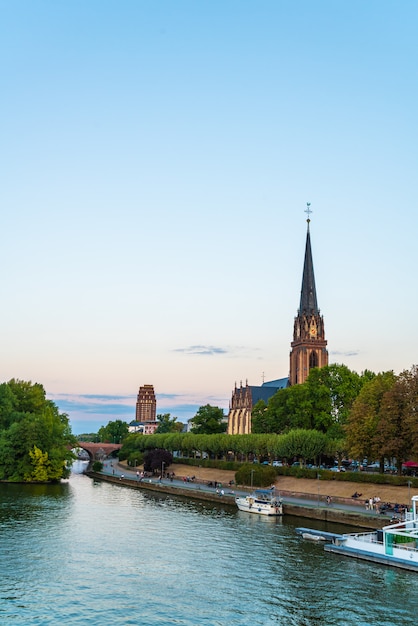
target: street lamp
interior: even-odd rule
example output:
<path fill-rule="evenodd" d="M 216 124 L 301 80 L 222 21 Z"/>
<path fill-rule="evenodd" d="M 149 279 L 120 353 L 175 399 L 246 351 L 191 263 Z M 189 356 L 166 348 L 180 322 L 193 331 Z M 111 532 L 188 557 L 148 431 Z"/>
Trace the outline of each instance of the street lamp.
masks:
<path fill-rule="evenodd" d="M 135 468 L 137 465 L 137 459 L 135 459 L 134 462 L 135 466 L 134 464 Z"/>
<path fill-rule="evenodd" d="M 163 478 L 164 470 L 165 463 L 163 460 L 162 462 L 161 475 L 161 479 Z"/>
<path fill-rule="evenodd" d="M 317 486 L 318 498 L 317 505 L 319 508 L 320 502 L 320 475 L 318 471 L 317 476 Z"/>
<path fill-rule="evenodd" d="M 252 469 L 250 473 L 251 475 L 250 484 L 252 490 L 253 487 L 253 481 L 254 469 Z"/>

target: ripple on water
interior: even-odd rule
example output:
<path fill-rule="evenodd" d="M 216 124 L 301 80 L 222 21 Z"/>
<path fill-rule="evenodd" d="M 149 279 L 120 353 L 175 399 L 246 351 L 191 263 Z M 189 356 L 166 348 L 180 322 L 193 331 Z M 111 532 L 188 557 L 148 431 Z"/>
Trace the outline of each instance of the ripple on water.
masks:
<path fill-rule="evenodd" d="M 2 517 L 0 551 L 3 566 L 0 575 L 0 624 L 41 624 L 144 625 L 264 625 L 309 626 L 339 623 L 349 626 L 365 624 L 415 626 L 418 594 L 418 577 L 412 573 L 398 571 L 325 553 L 322 546 L 303 541 L 295 532 L 294 520 L 269 519 L 239 512 L 232 508 L 151 494 L 103 483 L 95 483 L 86 477 L 74 476 L 61 489 L 37 491 L 14 485 L 12 489 L 0 487 L 0 513 Z"/>

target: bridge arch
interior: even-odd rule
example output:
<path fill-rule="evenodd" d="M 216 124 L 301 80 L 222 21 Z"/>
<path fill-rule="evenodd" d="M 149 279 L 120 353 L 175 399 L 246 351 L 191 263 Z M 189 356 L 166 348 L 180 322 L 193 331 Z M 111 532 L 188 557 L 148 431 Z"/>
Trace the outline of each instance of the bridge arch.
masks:
<path fill-rule="evenodd" d="M 120 450 L 123 444 L 104 443 L 100 442 L 98 443 L 77 441 L 77 447 L 83 449 L 88 453 L 89 457 L 89 462 L 91 463 L 96 460 L 102 460 L 114 452 Z"/>

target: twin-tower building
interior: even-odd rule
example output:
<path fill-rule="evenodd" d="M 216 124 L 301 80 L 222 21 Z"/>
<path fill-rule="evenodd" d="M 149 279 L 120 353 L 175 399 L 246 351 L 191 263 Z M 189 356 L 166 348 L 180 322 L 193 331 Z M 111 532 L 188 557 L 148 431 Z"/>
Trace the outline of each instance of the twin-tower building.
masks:
<path fill-rule="evenodd" d="M 254 406 L 260 400 L 266 401 L 280 389 L 305 382 L 311 369 L 328 365 L 328 359 L 327 342 L 325 338 L 324 321 L 318 306 L 314 274 L 310 235 L 310 207 L 308 203 L 306 211 L 308 215 L 305 253 L 299 309 L 294 320 L 293 339 L 291 343 L 289 376 L 281 379 L 265 382 L 261 386 L 235 385 L 229 409 L 227 434 L 251 434 L 251 413 Z"/>

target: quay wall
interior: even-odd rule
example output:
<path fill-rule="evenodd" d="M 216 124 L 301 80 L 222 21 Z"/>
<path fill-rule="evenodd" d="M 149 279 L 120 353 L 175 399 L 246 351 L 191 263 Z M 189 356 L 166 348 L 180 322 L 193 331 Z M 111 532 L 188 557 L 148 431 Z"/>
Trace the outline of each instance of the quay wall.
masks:
<path fill-rule="evenodd" d="M 305 518 L 344 524 L 366 529 L 374 529 L 381 528 L 388 523 L 387 518 L 383 519 L 373 515 L 368 515 L 342 509 L 337 506 L 326 506 L 309 501 L 302 503 L 283 502 L 283 514 Z M 87 470 L 86 475 L 93 479 L 106 482 L 125 487 L 158 493 L 164 493 L 169 495 L 186 497 L 190 499 L 219 503 L 235 506 L 235 495 L 226 493 L 222 496 L 214 492 L 203 490 L 197 485 L 192 488 L 185 488 L 165 482 L 161 483 L 142 481 L 136 479 L 122 478 Z"/>

